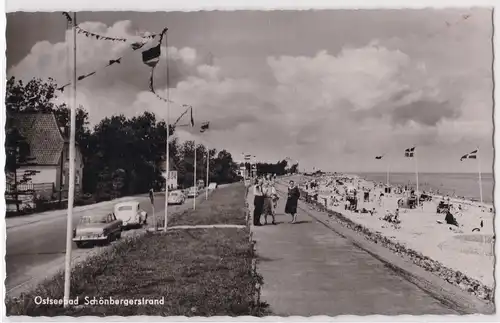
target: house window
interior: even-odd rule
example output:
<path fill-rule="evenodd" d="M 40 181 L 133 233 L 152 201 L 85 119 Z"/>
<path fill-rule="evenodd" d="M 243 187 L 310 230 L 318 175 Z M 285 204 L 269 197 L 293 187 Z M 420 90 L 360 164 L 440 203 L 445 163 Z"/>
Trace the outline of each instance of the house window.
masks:
<path fill-rule="evenodd" d="M 76 174 L 75 180 L 75 184 L 77 185 L 80 185 L 80 175 L 78 171 Z"/>
<path fill-rule="evenodd" d="M 66 172 L 63 172 L 62 179 L 62 186 L 65 186 L 66 184 Z"/>

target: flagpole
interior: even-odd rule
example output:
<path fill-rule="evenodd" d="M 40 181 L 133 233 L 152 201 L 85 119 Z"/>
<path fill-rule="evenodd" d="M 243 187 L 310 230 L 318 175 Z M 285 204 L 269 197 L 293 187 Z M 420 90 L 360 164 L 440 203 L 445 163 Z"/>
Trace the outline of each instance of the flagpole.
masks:
<path fill-rule="evenodd" d="M 166 161 L 165 165 L 166 169 L 165 188 L 165 202 L 164 225 L 164 231 L 166 231 L 168 227 L 168 201 L 169 191 L 170 169 L 170 164 L 169 166 L 170 158 L 169 146 L 170 118 L 170 112 L 169 83 L 169 79 L 168 48 L 168 28 L 165 32 L 166 59 L 167 89 L 166 90 L 167 115 L 166 130 L 167 131 L 166 136 Z M 157 228 L 157 224 L 155 224 L 155 229 Z"/>
<path fill-rule="evenodd" d="M 477 147 L 477 161 L 478 165 L 479 183 L 480 193 L 480 197 L 481 209 L 483 206 L 483 200 L 482 183 L 481 169 L 480 164 L 480 158 L 479 147 Z"/>
<path fill-rule="evenodd" d="M 479 178 L 480 198 L 480 207 L 481 213 L 483 210 L 483 204 L 482 185 L 481 169 L 480 165 L 479 146 L 477 148 L 477 154 L 476 152 L 477 157 L 478 171 Z M 485 234 L 482 235 L 483 239 L 483 245 L 485 246 L 487 245 L 486 240 Z M 488 252 L 485 247 L 484 250 L 484 255 L 487 256 L 488 254 Z M 482 214 L 481 217 L 482 219 Z"/>
<path fill-rule="evenodd" d="M 206 177 L 206 183 L 205 187 L 206 193 L 206 200 L 208 200 L 208 194 L 209 176 L 209 168 L 210 152 L 208 146 L 207 149 L 207 160 Z"/>
<path fill-rule="evenodd" d="M 387 166 L 387 186 L 389 186 L 389 176 L 390 166 L 390 162 L 388 159 Z"/>
<path fill-rule="evenodd" d="M 418 168 L 418 160 L 417 155 L 415 150 L 415 159 L 416 175 L 416 193 L 418 194 L 419 189 L 419 185 Z"/>
<path fill-rule="evenodd" d="M 75 145 L 76 123 L 76 94 L 77 96 L 76 87 L 77 80 L 76 69 L 76 28 L 77 24 L 76 17 L 76 11 L 73 14 L 73 86 L 72 101 L 70 113 L 70 132 L 69 155 L 69 183 L 68 196 L 67 219 L 66 246 L 65 265 L 64 297 L 64 307 L 68 307 L 69 303 L 70 293 L 71 269 L 72 239 L 73 221 L 73 211 L 75 182 Z"/>
<path fill-rule="evenodd" d="M 196 140 L 194 140 L 194 185 L 196 194 L 193 200 L 193 208 L 195 211 L 196 207 L 196 201 L 198 190 L 197 184 L 196 181 L 197 163 L 197 153 Z"/>

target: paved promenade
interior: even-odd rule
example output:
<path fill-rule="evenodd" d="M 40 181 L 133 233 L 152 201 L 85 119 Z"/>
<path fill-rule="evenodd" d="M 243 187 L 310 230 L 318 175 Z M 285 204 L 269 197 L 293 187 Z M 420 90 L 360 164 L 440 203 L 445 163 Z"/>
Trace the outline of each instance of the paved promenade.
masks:
<path fill-rule="evenodd" d="M 277 225 L 268 225 L 260 227 L 253 227 L 254 238 L 257 242 L 258 270 L 264 277 L 264 285 L 262 291 L 262 300 L 268 302 L 274 315 L 282 316 L 345 315 L 388 315 L 459 314 L 455 310 L 448 307 L 415 285 L 404 279 L 378 259 L 354 245 L 354 244 L 299 210 L 298 224 L 290 224 L 291 217 L 284 214 L 285 196 L 282 195 L 277 210 Z M 253 197 L 251 192 L 248 197 L 250 208 L 253 209 Z"/>

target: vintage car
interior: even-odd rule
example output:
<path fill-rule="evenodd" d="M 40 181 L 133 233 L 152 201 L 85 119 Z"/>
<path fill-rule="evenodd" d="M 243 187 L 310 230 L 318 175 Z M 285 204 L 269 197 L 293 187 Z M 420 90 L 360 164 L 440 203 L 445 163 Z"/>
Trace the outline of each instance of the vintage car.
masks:
<path fill-rule="evenodd" d="M 167 203 L 170 205 L 182 205 L 185 201 L 185 197 L 184 193 L 180 190 L 176 190 L 169 192 L 168 200 Z"/>
<path fill-rule="evenodd" d="M 123 221 L 123 227 L 139 227 L 147 223 L 147 219 L 148 213 L 142 210 L 138 201 L 129 201 L 127 202 L 123 202 L 119 203 L 114 206 L 114 214 L 118 220 L 119 219 Z"/>
<path fill-rule="evenodd" d="M 195 198 L 199 195 L 199 191 L 197 187 L 190 187 L 187 192 L 187 197 L 190 198 Z"/>
<path fill-rule="evenodd" d="M 73 231 L 73 240 L 78 248 L 79 248 L 86 244 L 108 243 L 116 239 L 120 239 L 122 230 L 122 221 L 118 219 L 111 213 L 105 214 L 82 216 L 77 226 Z"/>

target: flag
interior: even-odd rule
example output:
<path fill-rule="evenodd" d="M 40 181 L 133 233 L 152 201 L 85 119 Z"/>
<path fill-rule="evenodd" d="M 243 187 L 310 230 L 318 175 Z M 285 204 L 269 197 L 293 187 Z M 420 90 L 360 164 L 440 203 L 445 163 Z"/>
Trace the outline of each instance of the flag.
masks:
<path fill-rule="evenodd" d="M 190 115 L 190 119 L 191 127 L 194 127 L 194 121 L 193 112 L 193 108 L 191 107 Z"/>
<path fill-rule="evenodd" d="M 460 161 L 463 161 L 463 159 L 477 159 L 477 154 L 478 150 L 475 150 L 470 153 L 465 155 L 463 155 L 460 159 Z"/>
<path fill-rule="evenodd" d="M 414 153 L 415 147 L 411 148 L 409 148 L 405 150 L 405 157 L 410 157 L 408 158 L 414 157 Z"/>
<path fill-rule="evenodd" d="M 158 45 L 142 52 L 142 54 L 143 62 L 147 65 L 151 67 L 155 67 L 159 61 L 161 52 L 161 43 L 158 44 Z"/>
<path fill-rule="evenodd" d="M 201 125 L 200 132 L 202 132 L 202 133 L 209 129 L 209 122 L 205 122 Z"/>
<path fill-rule="evenodd" d="M 139 49 L 143 47 L 146 43 L 144 42 L 135 42 L 134 44 L 133 42 L 131 46 L 134 51 Z"/>
<path fill-rule="evenodd" d="M 376 156 L 375 159 L 379 160 L 383 158 L 383 154 L 382 156 Z"/>
<path fill-rule="evenodd" d="M 113 59 L 109 60 L 109 62 L 107 66 L 110 66 L 116 63 L 120 64 L 121 62 L 122 57 L 121 57 L 117 59 Z"/>

